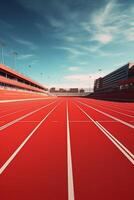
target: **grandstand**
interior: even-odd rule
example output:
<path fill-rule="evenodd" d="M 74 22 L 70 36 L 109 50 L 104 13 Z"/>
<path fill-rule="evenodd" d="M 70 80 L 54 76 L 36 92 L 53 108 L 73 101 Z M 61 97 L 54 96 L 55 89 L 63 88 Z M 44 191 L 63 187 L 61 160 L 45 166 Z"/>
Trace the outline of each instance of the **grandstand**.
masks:
<path fill-rule="evenodd" d="M 99 78 L 95 80 L 94 87 L 94 93 L 90 94 L 89 97 L 91 97 L 99 99 L 106 99 L 131 100 L 133 101 L 134 99 L 134 62 L 130 63 L 128 63 L 114 71 L 103 77 L 99 77 Z"/>
<path fill-rule="evenodd" d="M 2 64 L 0 64 L 0 99 L 14 99 L 34 97 L 41 97 L 48 96 L 48 91 L 47 87 L 45 87 L 29 78 L 17 72 L 9 67 L 6 66 Z"/>

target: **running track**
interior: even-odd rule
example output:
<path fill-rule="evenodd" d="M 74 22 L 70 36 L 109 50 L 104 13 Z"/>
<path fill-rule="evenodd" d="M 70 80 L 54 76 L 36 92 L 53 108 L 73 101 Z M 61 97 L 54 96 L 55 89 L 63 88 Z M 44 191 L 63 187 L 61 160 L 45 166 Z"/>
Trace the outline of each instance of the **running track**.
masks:
<path fill-rule="evenodd" d="M 53 98 L 53 99 L 26 101 L 0 103 L 0 199 L 4 200 L 134 200 L 134 103 L 123 103 L 77 98 Z"/>

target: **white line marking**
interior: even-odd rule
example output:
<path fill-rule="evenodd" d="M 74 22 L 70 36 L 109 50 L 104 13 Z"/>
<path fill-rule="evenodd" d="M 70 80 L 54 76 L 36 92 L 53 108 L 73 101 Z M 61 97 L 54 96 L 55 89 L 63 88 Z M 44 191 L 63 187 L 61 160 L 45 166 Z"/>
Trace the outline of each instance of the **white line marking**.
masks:
<path fill-rule="evenodd" d="M 75 120 L 71 120 L 73 121 L 70 121 L 70 123 L 92 123 L 92 121 L 86 120 L 88 121 L 84 120 L 86 121 Z M 109 121 L 111 120 L 108 121 L 100 120 L 97 122 L 101 122 L 110 123 L 108 122 L 112 123 L 110 122 L 115 123 L 119 123 L 116 121 L 111 121 L 113 120 Z"/>
<path fill-rule="evenodd" d="M 33 121 L 35 120 L 31 121 L 20 121 L 17 123 L 36 123 L 41 121 L 37 120 L 39 121 Z"/>
<path fill-rule="evenodd" d="M 117 121 L 129 127 L 134 129 L 134 125 L 131 124 L 122 120 L 111 115 L 100 110 L 88 105 L 88 104 L 83 103 L 79 101 L 78 100 L 79 103 L 84 105 L 102 114 Z"/>
<path fill-rule="evenodd" d="M 84 121 L 78 120 L 71 120 L 70 123 L 85 123 L 89 122 L 88 123 L 93 121 L 85 120 Z"/>
<path fill-rule="evenodd" d="M 68 174 L 68 200 L 72 200 L 76 199 L 74 197 L 74 190 L 73 175 L 72 163 L 71 148 L 70 134 L 69 119 L 69 114 L 68 105 L 68 101 L 66 106 L 67 112 L 67 158 Z"/>
<path fill-rule="evenodd" d="M 22 110 L 18 110 L 11 113 L 5 114 L 2 116 L 0 116 L 0 119 L 4 117 L 9 116 L 16 113 L 26 110 L 28 109 L 20 109 Z"/>
<path fill-rule="evenodd" d="M 105 106 L 100 105 L 96 105 L 98 106 L 108 110 L 111 110 L 112 111 L 120 114 L 131 118 L 134 118 L 134 116 L 121 112 L 120 112 L 116 110 L 114 110 L 104 105 Z M 93 105 L 94 105 L 94 104 L 93 103 Z"/>
<path fill-rule="evenodd" d="M 119 146 L 127 152 L 127 154 L 131 156 L 133 160 L 133 165 L 134 163 L 134 154 L 129 151 L 126 147 L 113 136 L 109 131 L 98 122 L 96 120 L 96 124 L 97 123 L 99 128 L 104 130 L 101 131 L 105 132 L 105 135 L 107 133 L 111 138 L 112 139 L 108 138 L 113 141 L 114 139 L 115 142 L 119 144 Z"/>
<path fill-rule="evenodd" d="M 114 105 L 109 105 L 110 107 L 115 108 L 122 111 L 126 111 L 129 112 L 134 113 L 134 111 L 127 109 L 123 109 L 125 108 L 118 107 Z"/>
<path fill-rule="evenodd" d="M 45 97 L 47 98 L 43 97 L 45 98 L 34 98 L 26 99 L 22 99 L 8 100 L 0 100 L 0 103 L 9 103 L 16 102 L 29 101 L 40 100 L 44 100 L 53 99 L 57 97 Z"/>
<path fill-rule="evenodd" d="M 133 154 L 121 143 L 107 130 L 100 124 L 88 115 L 81 107 L 76 104 L 75 104 L 89 119 L 93 121 L 96 126 L 108 137 L 111 141 L 123 154 L 134 166 L 134 154 Z"/>
<path fill-rule="evenodd" d="M 26 138 L 22 143 L 14 152 L 9 158 L 3 165 L 0 169 L 0 173 L 1 175 L 4 171 L 16 156 L 28 141 L 35 132 L 42 124 L 48 117 L 56 108 L 59 104 L 57 105 L 50 111 L 49 112 L 43 119 L 43 120 L 40 121 L 40 122 L 33 130 Z"/>
<path fill-rule="evenodd" d="M 57 101 L 55 101 L 51 103 L 41 107 L 41 108 L 35 110 L 20 117 L 4 125 L 0 127 L 0 131 L 1 131 L 10 126 L 25 118 L 37 112 L 46 107 L 51 105 L 52 104 L 56 102 Z"/>
<path fill-rule="evenodd" d="M 104 122 L 109 123 L 118 123 L 118 121 L 106 120 L 96 120 L 99 122 L 103 122 L 106 123 Z"/>

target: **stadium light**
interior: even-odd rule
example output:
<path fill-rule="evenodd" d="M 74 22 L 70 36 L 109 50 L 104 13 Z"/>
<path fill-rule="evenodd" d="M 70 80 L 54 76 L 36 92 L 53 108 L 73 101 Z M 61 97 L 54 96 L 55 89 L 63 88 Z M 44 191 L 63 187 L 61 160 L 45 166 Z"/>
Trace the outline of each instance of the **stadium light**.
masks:
<path fill-rule="evenodd" d="M 4 60 L 4 51 L 5 43 L 0 41 L 1 54 L 1 63 L 4 64 L 5 63 Z"/>
<path fill-rule="evenodd" d="M 16 59 L 18 55 L 18 53 L 17 52 L 13 52 L 14 60 L 14 67 L 16 70 Z"/>
<path fill-rule="evenodd" d="M 98 69 L 99 77 L 101 77 L 102 73 L 101 74 L 102 70 L 101 68 Z"/>
<path fill-rule="evenodd" d="M 89 79 L 89 92 L 91 92 L 91 80 L 92 76 L 90 74 Z"/>

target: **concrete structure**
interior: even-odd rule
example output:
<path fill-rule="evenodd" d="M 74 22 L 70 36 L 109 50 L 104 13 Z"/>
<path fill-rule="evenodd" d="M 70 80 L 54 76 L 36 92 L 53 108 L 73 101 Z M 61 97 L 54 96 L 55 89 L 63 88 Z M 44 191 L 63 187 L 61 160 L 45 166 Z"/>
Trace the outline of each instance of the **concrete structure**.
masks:
<path fill-rule="evenodd" d="M 51 94 L 53 94 L 57 96 L 85 96 L 89 95 L 89 92 L 85 91 L 82 87 L 81 89 L 75 88 L 67 88 L 69 89 L 62 88 L 56 89 L 55 87 L 51 87 L 53 88 L 49 88 L 51 89 L 49 90 Z"/>
<path fill-rule="evenodd" d="M 69 92 L 72 93 L 78 93 L 79 91 L 79 89 L 77 88 L 70 88 Z"/>
<path fill-rule="evenodd" d="M 134 63 L 129 63 L 125 65 L 112 72 L 107 75 L 103 77 L 101 77 L 95 80 L 94 88 L 94 92 L 102 92 L 111 91 L 117 87 L 119 87 L 119 83 L 122 81 L 127 81 L 131 78 L 134 77 Z"/>
<path fill-rule="evenodd" d="M 47 89 L 47 88 L 38 83 L 27 77 L 6 66 L 2 64 L 0 64 L 0 88 L 6 88 L 11 89 L 22 90 L 26 91 L 42 93 L 46 93 Z"/>

